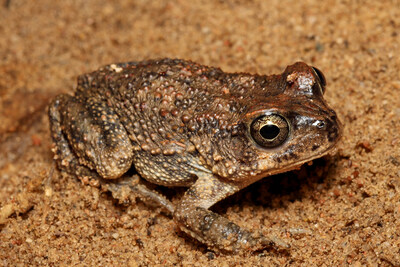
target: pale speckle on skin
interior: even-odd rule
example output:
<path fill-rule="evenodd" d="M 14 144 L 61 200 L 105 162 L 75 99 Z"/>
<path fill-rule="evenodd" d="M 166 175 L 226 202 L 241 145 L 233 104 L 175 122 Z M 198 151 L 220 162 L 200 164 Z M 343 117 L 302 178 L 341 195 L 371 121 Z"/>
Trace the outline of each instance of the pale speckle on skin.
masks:
<path fill-rule="evenodd" d="M 122 71 L 124 69 L 120 67 L 119 67 L 115 64 L 111 64 L 110 67 L 110 69 L 118 73 Z"/>
<path fill-rule="evenodd" d="M 308 93 L 308 94 L 312 94 L 312 87 L 314 83 L 314 79 L 313 77 L 309 75 L 305 76 L 306 75 L 302 75 L 298 77 L 298 81 L 299 89 Z"/>

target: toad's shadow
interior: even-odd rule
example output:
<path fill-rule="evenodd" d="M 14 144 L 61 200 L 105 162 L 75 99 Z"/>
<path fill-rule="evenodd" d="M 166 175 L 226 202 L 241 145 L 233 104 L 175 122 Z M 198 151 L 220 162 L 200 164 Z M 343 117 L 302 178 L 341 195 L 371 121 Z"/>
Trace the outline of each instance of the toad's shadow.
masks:
<path fill-rule="evenodd" d="M 328 173 L 334 172 L 333 159 L 329 157 L 325 157 L 314 160 L 311 166 L 307 164 L 303 165 L 300 170 L 292 171 L 272 176 L 266 177 L 231 196 L 219 202 L 212 207 L 213 210 L 221 214 L 225 213 L 228 208 L 237 205 L 242 209 L 246 206 L 261 206 L 265 208 L 284 208 L 291 203 L 295 201 L 300 201 L 305 197 L 315 196 L 316 190 L 327 190 L 330 186 Z"/>
<path fill-rule="evenodd" d="M 225 199 L 218 202 L 210 209 L 220 214 L 226 213 L 227 209 L 235 206 L 239 211 L 246 207 L 262 207 L 266 209 L 283 209 L 295 201 L 300 201 L 305 197 L 309 198 L 315 196 L 316 191 L 326 190 L 330 188 L 330 177 L 335 176 L 334 158 L 328 156 L 314 160 L 312 165 L 305 164 L 298 170 L 266 177 L 230 196 Z M 171 188 L 155 185 L 148 183 L 149 186 L 153 186 L 153 188 L 177 205 L 187 189 L 186 187 L 179 187 Z M 132 175 L 136 174 L 136 170 L 133 166 L 127 174 Z M 118 205 L 118 201 L 114 200 L 119 207 L 124 210 L 129 206 L 124 205 Z M 171 216 L 170 213 L 165 215 Z M 111 193 L 109 196 L 112 199 Z M 141 202 L 139 197 L 139 203 Z"/>

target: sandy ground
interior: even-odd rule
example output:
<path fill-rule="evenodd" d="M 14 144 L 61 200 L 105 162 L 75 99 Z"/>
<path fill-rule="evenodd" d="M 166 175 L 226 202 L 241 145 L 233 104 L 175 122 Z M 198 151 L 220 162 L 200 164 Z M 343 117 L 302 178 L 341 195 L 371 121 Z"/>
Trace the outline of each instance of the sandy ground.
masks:
<path fill-rule="evenodd" d="M 1 0 L 0 6 L 0 152 L 0 266 L 28 265 L 129 266 L 169 266 L 173 265 L 216 266 L 250 265 L 255 266 L 285 265 L 302 266 L 400 266 L 400 56 L 400 1 L 377 1 L 277 1 L 197 1 L 194 5 L 185 0 L 167 1 L 99 1 Z M 246 256 L 217 254 L 180 232 L 169 216 L 140 202 L 130 206 L 119 205 L 108 194 L 100 193 L 97 189 L 82 185 L 76 178 L 62 174 L 53 168 L 46 107 L 50 98 L 61 92 L 72 92 L 78 75 L 109 63 L 164 57 L 176 57 L 220 67 L 224 70 L 268 74 L 279 73 L 288 65 L 301 60 L 318 67 L 326 74 L 328 85 L 325 97 L 344 123 L 344 137 L 338 146 L 336 156 L 317 161 L 299 171 L 267 178 L 217 205 L 214 210 L 242 226 L 257 231 L 277 230 L 293 247 L 286 251 L 265 250 Z M 182 194 L 181 190 L 167 192 L 175 202 Z"/>

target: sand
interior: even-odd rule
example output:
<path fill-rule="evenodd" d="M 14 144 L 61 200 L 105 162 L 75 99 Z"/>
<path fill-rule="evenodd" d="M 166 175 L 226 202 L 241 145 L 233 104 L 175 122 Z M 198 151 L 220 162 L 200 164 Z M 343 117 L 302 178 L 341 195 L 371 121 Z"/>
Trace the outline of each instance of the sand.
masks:
<path fill-rule="evenodd" d="M 260 266 L 282 265 L 299 266 L 400 266 L 400 56 L 400 1 L 377 1 L 239 1 L 99 1 L 1 0 L 0 12 L 0 208 L 0 266 L 38 265 L 43 266 L 73 265 L 84 266 L 172 266 L 233 266 L 237 265 Z M 110 63 L 164 57 L 189 59 L 203 64 L 221 67 L 225 71 L 236 71 L 266 74 L 279 73 L 288 65 L 300 60 L 315 66 L 324 72 L 328 85 L 325 97 L 338 114 L 344 125 L 343 137 L 335 155 L 318 161 L 298 171 L 267 178 L 216 205 L 213 210 L 242 226 L 257 231 L 276 232 L 293 247 L 286 251 L 268 249 L 249 255 L 233 255 L 216 253 L 179 231 L 170 216 L 139 201 L 134 205 L 125 206 L 117 203 L 109 194 L 100 193 L 98 189 L 83 185 L 74 177 L 62 174 L 53 166 L 46 105 L 55 94 L 73 92 L 77 75 Z M 175 204 L 184 190 L 166 190 Z"/>

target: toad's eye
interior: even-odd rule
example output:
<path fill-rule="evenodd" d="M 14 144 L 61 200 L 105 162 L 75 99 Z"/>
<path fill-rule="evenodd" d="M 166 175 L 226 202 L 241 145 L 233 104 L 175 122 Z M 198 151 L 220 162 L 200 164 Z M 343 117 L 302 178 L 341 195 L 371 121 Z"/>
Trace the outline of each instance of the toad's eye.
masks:
<path fill-rule="evenodd" d="M 317 68 L 313 67 L 312 68 L 318 78 L 319 79 L 322 93 L 323 94 L 325 93 L 326 81 L 324 74 Z"/>
<path fill-rule="evenodd" d="M 268 115 L 264 115 L 257 118 L 251 123 L 250 129 L 250 133 L 255 142 L 261 146 L 267 148 L 271 148 L 276 147 L 280 145 L 287 140 L 289 133 L 289 125 L 286 119 L 280 115 L 274 114 L 270 114 Z"/>

